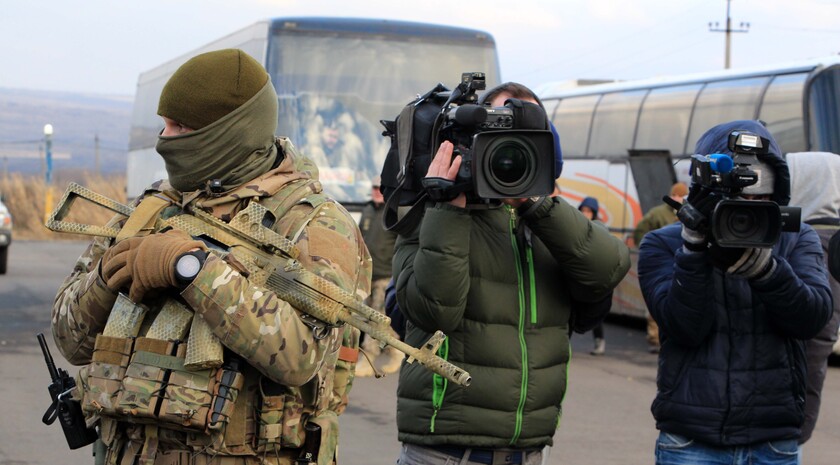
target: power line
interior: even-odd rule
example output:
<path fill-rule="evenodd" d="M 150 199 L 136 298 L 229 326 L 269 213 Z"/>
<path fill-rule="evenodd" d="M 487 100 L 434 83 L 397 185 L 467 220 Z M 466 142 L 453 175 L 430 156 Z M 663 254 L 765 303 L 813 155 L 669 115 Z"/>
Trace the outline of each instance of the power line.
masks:
<path fill-rule="evenodd" d="M 773 29 L 796 32 L 817 33 L 840 34 L 840 29 L 823 29 L 803 28 L 781 27 L 768 25 L 768 27 L 772 27 Z"/>
<path fill-rule="evenodd" d="M 43 138 L 40 139 L 32 140 L 5 141 L 0 141 L 0 145 L 21 145 L 36 144 L 44 142 Z"/>

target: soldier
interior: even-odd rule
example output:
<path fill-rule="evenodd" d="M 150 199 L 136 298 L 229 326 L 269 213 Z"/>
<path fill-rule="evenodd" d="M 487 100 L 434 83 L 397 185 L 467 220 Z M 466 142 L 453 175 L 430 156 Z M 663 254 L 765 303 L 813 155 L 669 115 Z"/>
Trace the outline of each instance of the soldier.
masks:
<path fill-rule="evenodd" d="M 354 220 L 341 206 L 322 194 L 316 166 L 298 153 L 288 139 L 275 137 L 279 101 L 265 68 L 241 50 L 226 49 L 198 55 L 181 66 L 164 86 L 157 109 L 165 124 L 156 148 L 164 159 L 169 179 L 147 188 L 131 217 L 113 220 L 123 227 L 115 243 L 108 239 L 94 239 L 58 292 L 53 310 L 52 329 L 57 346 L 70 363 L 86 366 L 79 373 L 80 398 L 89 423 L 99 422 L 104 463 L 251 465 L 260 463 L 291 464 L 301 456 L 304 444 L 316 446 L 305 463 L 329 464 L 334 460 L 339 412 L 345 407 L 358 349 L 358 333 L 311 319 L 264 287 L 255 284 L 237 251 L 208 253 L 210 247 L 175 229 L 161 232 L 148 227 L 158 219 L 203 210 L 226 222 L 251 202 L 259 202 L 276 216 L 271 228 L 295 243 L 302 266 L 362 299 L 369 293 L 370 258 Z M 184 359 L 191 333 L 173 341 L 150 338 L 156 327 L 170 323 L 162 320 L 172 302 L 181 302 L 196 314 L 188 331 L 194 333 L 204 324 L 224 345 L 223 359 L 208 369 L 189 369 Z M 136 337 L 113 337 L 108 331 L 123 293 L 146 310 Z"/>
<path fill-rule="evenodd" d="M 645 234 L 649 232 L 677 222 L 676 210 L 671 206 L 665 203 L 661 203 L 647 212 L 637 225 L 634 231 L 634 244 L 639 247 Z M 660 343 L 658 325 L 649 312 L 646 311 L 648 351 L 655 354 L 660 352 Z M 688 193 L 688 188 L 686 184 L 682 182 L 678 182 L 672 185 L 669 193 L 669 197 L 679 203 L 683 202 L 684 198 Z"/>

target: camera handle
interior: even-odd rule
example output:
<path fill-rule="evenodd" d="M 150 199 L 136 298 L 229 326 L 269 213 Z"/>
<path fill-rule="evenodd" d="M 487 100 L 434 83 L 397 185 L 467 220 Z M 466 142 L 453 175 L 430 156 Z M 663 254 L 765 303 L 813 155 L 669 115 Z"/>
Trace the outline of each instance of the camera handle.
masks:
<path fill-rule="evenodd" d="M 663 202 L 667 204 L 673 208 L 678 211 L 685 205 L 683 204 L 678 202 L 669 196 L 663 196 L 662 198 Z"/>
<path fill-rule="evenodd" d="M 677 216 L 681 223 L 690 229 L 695 230 L 700 230 L 706 219 L 705 215 L 692 205 L 689 203 L 680 203 L 668 196 L 663 196 L 662 200 L 677 211 Z"/>
<path fill-rule="evenodd" d="M 430 199 L 437 202 L 447 202 L 453 200 L 460 194 L 467 191 L 469 186 L 465 183 L 461 183 L 457 184 L 453 181 L 439 177 L 425 177 L 421 182 Z"/>

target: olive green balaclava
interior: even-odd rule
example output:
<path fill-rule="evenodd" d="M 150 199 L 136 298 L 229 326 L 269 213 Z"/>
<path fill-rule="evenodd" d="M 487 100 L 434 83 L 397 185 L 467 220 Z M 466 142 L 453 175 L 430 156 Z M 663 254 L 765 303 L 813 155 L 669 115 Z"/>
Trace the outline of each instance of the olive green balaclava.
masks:
<path fill-rule="evenodd" d="M 219 179 L 222 184 L 222 191 L 233 189 L 270 169 L 276 158 L 275 136 L 278 107 L 276 93 L 264 68 L 255 60 L 241 50 L 227 49 L 198 55 L 182 65 L 167 82 L 160 97 L 158 113 L 194 130 L 185 134 L 173 136 L 160 136 L 156 147 L 165 162 L 170 183 L 181 192 L 189 192 L 205 188 L 209 181 Z"/>

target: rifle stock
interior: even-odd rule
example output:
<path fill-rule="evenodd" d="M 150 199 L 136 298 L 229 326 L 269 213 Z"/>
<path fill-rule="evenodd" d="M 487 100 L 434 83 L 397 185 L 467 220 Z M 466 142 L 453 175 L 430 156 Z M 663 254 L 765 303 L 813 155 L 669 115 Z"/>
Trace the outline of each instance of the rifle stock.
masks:
<path fill-rule="evenodd" d="M 325 323 L 332 325 L 348 324 L 357 328 L 384 344 L 389 345 L 406 354 L 408 364 L 416 361 L 428 369 L 459 385 L 468 386 L 471 380 L 469 373 L 435 354 L 446 336 L 439 330 L 420 348 L 413 347 L 392 336 L 389 330 L 390 318 L 365 304 L 358 298 L 318 275 L 304 268 L 297 259 L 298 251 L 292 242 L 263 224 L 267 216 L 273 221 L 273 214 L 259 203 L 252 202 L 228 223 L 222 221 L 200 210 L 194 210 L 187 214 L 177 215 L 161 222 L 158 229 L 169 227 L 182 230 L 194 237 L 218 244 L 231 253 L 248 269 L 251 281 L 270 290 L 294 307 Z M 54 231 L 116 238 L 120 229 L 64 221 L 75 199 L 82 197 L 99 206 L 125 216 L 130 216 L 134 209 L 71 182 L 45 226 Z"/>

